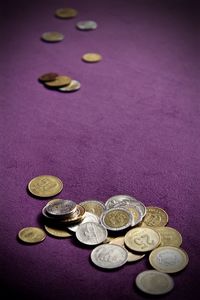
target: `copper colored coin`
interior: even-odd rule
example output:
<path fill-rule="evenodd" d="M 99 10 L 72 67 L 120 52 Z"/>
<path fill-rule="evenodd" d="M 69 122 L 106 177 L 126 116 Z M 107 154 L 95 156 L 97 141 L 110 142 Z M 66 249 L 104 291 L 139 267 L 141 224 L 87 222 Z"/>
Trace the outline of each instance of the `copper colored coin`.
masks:
<path fill-rule="evenodd" d="M 60 87 L 65 86 L 70 84 L 71 80 L 72 79 L 68 76 L 58 75 L 60 76 L 57 76 L 55 80 L 46 82 L 44 84 L 49 87 Z"/>
<path fill-rule="evenodd" d="M 56 79 L 56 78 L 59 74 L 51 72 L 47 73 L 46 73 L 42 75 L 39 77 L 39 81 L 44 82 L 52 81 Z"/>
<path fill-rule="evenodd" d="M 55 15 L 56 17 L 66 19 L 75 17 L 78 13 L 79 12 L 75 9 L 67 7 L 63 8 L 59 8 L 55 11 Z"/>

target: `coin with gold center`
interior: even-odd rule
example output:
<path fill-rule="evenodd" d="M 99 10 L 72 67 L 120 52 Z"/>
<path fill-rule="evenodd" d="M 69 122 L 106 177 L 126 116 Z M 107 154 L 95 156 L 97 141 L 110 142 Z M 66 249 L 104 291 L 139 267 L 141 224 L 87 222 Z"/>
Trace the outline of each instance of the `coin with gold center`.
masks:
<path fill-rule="evenodd" d="M 161 240 L 160 246 L 169 246 L 180 247 L 180 246 L 182 243 L 182 237 L 180 233 L 174 228 L 166 226 L 167 227 L 155 227 L 154 230 L 158 232 L 160 234 Z"/>
<path fill-rule="evenodd" d="M 132 214 L 127 210 L 123 208 L 113 208 L 103 212 L 103 213 L 101 216 L 101 222 L 108 230 L 117 231 L 122 230 L 129 227 L 132 223 Z"/>
<path fill-rule="evenodd" d="M 20 240 L 26 243 L 33 244 L 38 243 L 42 241 L 46 238 L 46 236 L 45 232 L 41 228 L 35 227 L 25 227 L 18 232 L 18 236 Z"/>
<path fill-rule="evenodd" d="M 82 58 L 83 61 L 91 63 L 98 62 L 102 60 L 102 56 L 100 54 L 96 53 L 87 53 L 83 55 Z"/>
<path fill-rule="evenodd" d="M 42 175 L 34 178 L 30 181 L 28 185 L 28 189 L 30 192 L 32 194 L 39 197 L 50 197 L 56 195 L 61 192 L 63 188 L 63 184 L 61 180 L 58 177 L 50 175 Z"/>
<path fill-rule="evenodd" d="M 148 206 L 150 207 L 146 207 L 146 214 L 142 221 L 141 226 L 147 227 L 145 226 L 154 227 L 159 227 L 166 226 L 166 225 L 168 222 L 168 215 L 162 208 L 158 207 L 154 207 Z"/>

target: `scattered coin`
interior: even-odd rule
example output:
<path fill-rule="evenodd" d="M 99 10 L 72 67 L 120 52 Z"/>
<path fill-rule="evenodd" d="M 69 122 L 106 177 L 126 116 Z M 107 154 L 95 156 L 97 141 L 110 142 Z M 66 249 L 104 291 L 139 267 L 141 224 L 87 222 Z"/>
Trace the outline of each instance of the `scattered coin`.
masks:
<path fill-rule="evenodd" d="M 185 268 L 188 264 L 189 260 L 187 253 L 182 249 L 175 247 L 167 246 L 163 246 L 155 249 L 150 253 L 149 257 L 149 261 L 152 267 L 158 271 L 166 273 L 173 273 L 178 272 Z"/>
<path fill-rule="evenodd" d="M 146 207 L 146 214 L 141 224 L 141 226 L 147 227 L 145 226 L 154 227 L 160 227 L 165 226 L 168 222 L 168 215 L 162 208 L 158 207 Z"/>
<path fill-rule="evenodd" d="M 102 56 L 100 54 L 96 53 L 87 53 L 82 56 L 82 60 L 86 62 L 93 63 L 98 62 L 102 60 Z"/>
<path fill-rule="evenodd" d="M 155 295 L 162 295 L 167 293 L 171 291 L 174 287 L 174 281 L 172 277 L 167 274 L 153 270 L 148 270 L 142 272 L 137 275 L 135 282 L 138 288 L 142 291 L 148 294 Z"/>
<path fill-rule="evenodd" d="M 76 208 L 76 204 L 74 201 L 68 200 L 57 199 L 57 200 L 52 203 L 52 202 L 46 205 L 46 211 L 50 216 L 59 217 L 66 217 L 73 214 L 75 212 Z"/>
<path fill-rule="evenodd" d="M 72 18 L 77 16 L 78 12 L 77 10 L 73 8 L 66 7 L 64 8 L 58 8 L 55 12 L 55 16 L 59 18 L 65 19 Z"/>
<path fill-rule="evenodd" d="M 63 34 L 59 32 L 52 31 L 50 32 L 45 32 L 41 35 L 41 39 L 46 42 L 59 42 L 63 40 L 64 40 L 64 36 Z"/>
<path fill-rule="evenodd" d="M 93 30 L 97 28 L 97 23 L 95 21 L 89 20 L 84 20 L 86 21 L 81 21 L 77 22 L 76 27 L 80 30 L 84 30 L 88 31 L 89 30 Z"/>
<path fill-rule="evenodd" d="M 50 197 L 58 194 L 62 191 L 63 187 L 63 183 L 62 182 L 58 177 L 50 175 L 42 175 L 34 178 L 30 181 L 28 185 L 28 189 L 32 195 L 33 194 L 34 196 L 43 197 Z"/>
<path fill-rule="evenodd" d="M 27 243 L 33 244 L 38 243 L 42 241 L 46 238 L 46 236 L 45 232 L 41 228 L 35 227 L 26 227 L 22 229 L 21 229 L 18 234 L 19 239 L 24 242 Z"/>
<path fill-rule="evenodd" d="M 71 237 L 73 235 L 66 230 L 62 228 L 57 227 L 55 226 L 56 227 L 50 226 L 52 227 L 45 225 L 44 226 L 45 230 L 50 234 L 53 236 L 63 238 Z"/>
<path fill-rule="evenodd" d="M 110 269 L 117 268 L 122 266 L 126 263 L 128 258 L 128 254 L 125 248 L 121 246 L 112 244 L 102 244 L 93 249 L 90 256 L 93 263 L 99 267 L 106 269 Z"/>
<path fill-rule="evenodd" d="M 79 90 L 81 86 L 81 83 L 79 81 L 72 79 L 70 83 L 68 85 L 64 86 L 58 88 L 59 91 L 64 92 L 71 92 Z"/>
<path fill-rule="evenodd" d="M 105 226 L 108 230 L 115 231 L 119 231 L 128 228 L 132 223 L 132 215 L 129 211 L 125 209 L 120 207 L 121 208 L 114 208 L 104 211 L 101 216 L 100 220 L 104 227 Z"/>
<path fill-rule="evenodd" d="M 74 232 L 76 232 L 80 224 L 82 224 L 88 222 L 92 222 L 99 223 L 99 217 L 98 217 L 94 214 L 86 211 L 84 217 L 85 218 L 81 220 L 78 224 L 72 225 L 67 227 L 68 229 Z"/>
<path fill-rule="evenodd" d="M 166 226 L 167 227 L 155 227 L 154 230 L 158 232 L 160 234 L 161 240 L 160 246 L 167 246 L 180 247 L 180 246 L 182 243 L 182 237 L 180 233 L 174 228 Z"/>
<path fill-rule="evenodd" d="M 107 230 L 100 224 L 93 222 L 87 222 L 79 225 L 78 228 L 75 233 L 76 234 L 76 238 L 82 243 L 88 245 L 96 245 L 101 243 L 106 240 L 107 236 Z"/>
<path fill-rule="evenodd" d="M 44 82 L 45 85 L 49 87 L 60 87 L 65 86 L 70 84 L 71 80 L 72 79 L 68 76 L 62 75 L 60 75 L 56 77 L 55 80 Z"/>
<path fill-rule="evenodd" d="M 86 211 L 90 212 L 98 216 L 99 217 L 101 216 L 105 209 L 105 207 L 104 203 L 97 200 L 85 200 L 87 201 L 83 201 L 80 203 L 79 204 L 84 207 Z"/>
<path fill-rule="evenodd" d="M 39 81 L 43 82 L 55 80 L 56 78 L 59 74 L 53 72 L 49 72 L 49 73 L 42 74 L 39 78 Z"/>
<path fill-rule="evenodd" d="M 131 196 L 127 195 L 115 195 L 111 197 L 105 202 L 106 209 L 110 209 L 115 207 L 126 206 L 134 203 L 138 201 L 137 199 Z"/>

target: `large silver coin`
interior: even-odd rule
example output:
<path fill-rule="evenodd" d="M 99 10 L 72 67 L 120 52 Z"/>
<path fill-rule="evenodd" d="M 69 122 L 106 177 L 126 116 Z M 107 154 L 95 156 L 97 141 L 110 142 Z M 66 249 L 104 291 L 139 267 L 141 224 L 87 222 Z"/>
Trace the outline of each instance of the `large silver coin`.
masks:
<path fill-rule="evenodd" d="M 113 208 L 117 206 L 119 207 L 120 206 L 124 206 L 129 204 L 133 202 L 135 202 L 139 201 L 135 198 L 131 196 L 127 195 L 117 195 L 110 197 L 106 202 L 105 204 L 106 208 L 106 209 L 110 209 Z"/>
<path fill-rule="evenodd" d="M 94 214 L 86 211 L 84 215 L 84 219 L 78 224 L 66 227 L 70 230 L 74 232 L 76 232 L 79 226 L 84 223 L 89 222 L 99 223 L 99 217 L 98 217 Z"/>
<path fill-rule="evenodd" d="M 128 254 L 127 250 L 123 247 L 119 245 L 109 244 L 102 244 L 92 250 L 91 255 L 91 259 L 93 263 L 99 267 L 107 269 L 111 269 L 120 267 L 126 263 L 128 258 Z"/>
<path fill-rule="evenodd" d="M 51 216 L 57 217 L 62 216 L 66 216 L 72 214 L 76 209 L 76 203 L 74 201 L 68 200 L 67 200 L 58 199 L 53 202 L 49 204 L 46 205 L 46 212 Z"/>
<path fill-rule="evenodd" d="M 165 294 L 169 292 L 173 289 L 174 285 L 174 281 L 172 277 L 167 274 L 154 270 L 149 270 L 141 272 L 137 276 L 135 282 L 138 288 L 142 291 L 149 294 L 154 295 L 160 295 Z"/>
<path fill-rule="evenodd" d="M 76 27 L 80 30 L 93 30 L 97 28 L 97 23 L 95 21 L 89 20 L 84 20 L 86 21 L 81 21 L 77 22 Z"/>
<path fill-rule="evenodd" d="M 85 222 L 87 223 L 80 224 L 75 234 L 76 234 L 76 238 L 82 243 L 88 245 L 97 245 L 101 243 L 107 239 L 107 230 L 100 224 L 92 222 Z"/>

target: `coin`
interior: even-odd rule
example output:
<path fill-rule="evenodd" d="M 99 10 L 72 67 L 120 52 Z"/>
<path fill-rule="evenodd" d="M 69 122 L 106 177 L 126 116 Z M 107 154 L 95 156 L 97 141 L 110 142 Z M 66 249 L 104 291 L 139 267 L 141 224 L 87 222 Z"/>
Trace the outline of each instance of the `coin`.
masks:
<path fill-rule="evenodd" d="M 52 203 L 46 205 L 46 212 L 51 216 L 59 217 L 68 216 L 72 214 L 75 210 L 76 208 L 76 204 L 74 201 L 68 200 L 57 199 L 57 200 Z"/>
<path fill-rule="evenodd" d="M 128 209 L 132 215 L 133 219 L 132 217 L 132 223 L 131 225 L 132 227 L 135 226 L 142 221 L 143 217 L 143 213 L 139 207 L 134 205 L 128 205 L 123 207 L 126 207 L 127 211 Z"/>
<path fill-rule="evenodd" d="M 72 79 L 68 76 L 62 75 L 58 75 L 60 76 L 57 76 L 55 80 L 50 81 L 46 82 L 44 82 L 45 85 L 49 87 L 60 87 L 65 86 L 69 84 L 70 84 L 71 80 Z"/>
<path fill-rule="evenodd" d="M 80 89 L 81 85 L 79 81 L 75 80 L 72 79 L 70 83 L 68 85 L 64 86 L 58 88 L 59 91 L 64 92 L 71 92 L 76 91 Z"/>
<path fill-rule="evenodd" d="M 106 269 L 110 269 L 117 268 L 122 266 L 127 262 L 128 254 L 125 248 L 121 246 L 112 244 L 103 244 L 98 246 L 93 249 L 90 256 L 93 263 L 99 267 Z"/>
<path fill-rule="evenodd" d="M 146 207 L 146 214 L 141 224 L 141 226 L 147 227 L 145 226 L 154 227 L 160 227 L 165 226 L 168 222 L 168 215 L 162 208 L 158 207 L 152 207 L 148 206 L 150 207 Z"/>
<path fill-rule="evenodd" d="M 110 209 L 116 207 L 117 205 L 117 207 L 129 205 L 133 203 L 138 201 L 137 199 L 131 196 L 127 195 L 115 195 L 111 197 L 105 202 L 106 209 Z"/>
<path fill-rule="evenodd" d="M 76 16 L 77 16 L 78 12 L 77 10 L 73 8 L 66 7 L 64 8 L 58 8 L 55 12 L 55 16 L 59 18 L 65 19 L 72 18 Z"/>
<path fill-rule="evenodd" d="M 87 53 L 82 56 L 82 60 L 86 62 L 93 63 L 98 62 L 102 60 L 102 56 L 100 54 L 96 53 Z"/>
<path fill-rule="evenodd" d="M 63 183 L 62 182 L 58 177 L 50 175 L 43 175 L 33 178 L 28 184 L 28 189 L 30 192 L 32 194 L 39 197 L 50 197 L 58 194 L 62 191 L 63 187 Z"/>
<path fill-rule="evenodd" d="M 94 214 L 98 216 L 99 218 L 105 209 L 105 207 L 104 203 L 97 200 L 85 200 L 87 201 L 82 201 L 82 202 L 78 204 L 82 205 L 85 209 L 85 210 Z"/>
<path fill-rule="evenodd" d="M 82 224 L 88 222 L 92 222 L 99 223 L 99 218 L 94 214 L 86 211 L 84 217 L 85 218 L 81 220 L 79 224 L 75 225 L 68 226 L 67 228 L 72 231 L 75 232 L 76 232 L 80 224 Z"/>
<path fill-rule="evenodd" d="M 86 21 L 81 21 L 77 22 L 76 27 L 80 30 L 87 30 L 85 31 L 89 30 L 93 30 L 97 28 L 97 23 L 95 21 L 89 20 L 84 20 Z"/>
<path fill-rule="evenodd" d="M 50 32 L 45 32 L 41 35 L 41 39 L 46 42 L 59 42 L 63 40 L 64 40 L 64 36 L 63 34 L 59 32 L 52 31 Z"/>
<path fill-rule="evenodd" d="M 52 226 L 50 227 L 46 225 L 44 225 L 46 231 L 53 236 L 62 238 L 71 237 L 72 235 L 66 230 L 62 228 L 56 227 L 57 226 L 53 227 Z"/>
<path fill-rule="evenodd" d="M 162 295 L 167 293 L 171 291 L 174 287 L 174 281 L 172 277 L 167 274 L 153 270 L 147 270 L 138 274 L 136 278 L 135 282 L 138 288 L 142 291 L 148 294 L 155 295 Z"/>
<path fill-rule="evenodd" d="M 180 247 L 180 246 L 182 243 L 182 238 L 181 234 L 174 228 L 170 227 L 165 226 L 167 227 L 155 227 L 154 230 L 158 232 L 160 234 L 161 240 L 160 246 L 169 246 Z"/>
<path fill-rule="evenodd" d="M 79 225 L 78 228 L 75 233 L 76 234 L 76 238 L 82 243 L 88 245 L 96 245 L 101 243 L 106 240 L 107 236 L 107 230 L 100 224 L 93 222 L 87 222 Z"/>
<path fill-rule="evenodd" d="M 187 253 L 183 249 L 175 247 L 167 246 L 163 246 L 155 249 L 150 253 L 149 257 L 149 261 L 152 267 L 158 271 L 166 273 L 175 273 L 180 271 L 186 267 L 189 261 L 189 259 Z"/>
<path fill-rule="evenodd" d="M 33 244 L 38 243 L 42 241 L 46 238 L 46 236 L 45 232 L 41 228 L 35 227 L 25 227 L 18 232 L 18 236 L 20 240 L 26 243 Z"/>
<path fill-rule="evenodd" d="M 42 74 L 39 78 L 39 81 L 43 82 L 55 80 L 58 75 L 58 74 L 53 72 L 49 72 L 49 73 Z"/>
<path fill-rule="evenodd" d="M 85 214 L 85 210 L 82 206 L 77 204 L 75 212 L 73 214 L 62 220 L 59 220 L 60 224 L 66 224 L 68 225 L 73 223 L 73 224 L 77 222 L 79 222 L 83 219 Z"/>
<path fill-rule="evenodd" d="M 123 208 L 113 208 L 108 210 L 107 210 L 102 213 L 100 220 L 103 225 L 104 226 L 109 230 L 115 231 L 119 231 L 128 228 L 132 223 L 132 217 L 131 213 L 127 210 Z"/>
<path fill-rule="evenodd" d="M 134 251 L 141 252 L 146 252 L 152 250 L 157 247 L 160 243 L 160 235 L 154 230 L 150 228 L 134 228 L 130 230 L 125 234 L 125 245 L 130 249 Z"/>

